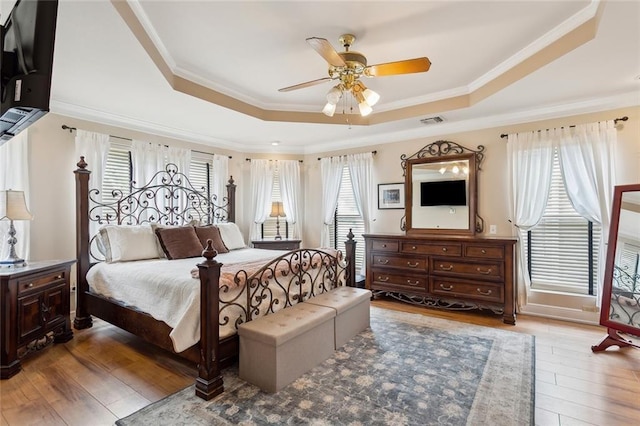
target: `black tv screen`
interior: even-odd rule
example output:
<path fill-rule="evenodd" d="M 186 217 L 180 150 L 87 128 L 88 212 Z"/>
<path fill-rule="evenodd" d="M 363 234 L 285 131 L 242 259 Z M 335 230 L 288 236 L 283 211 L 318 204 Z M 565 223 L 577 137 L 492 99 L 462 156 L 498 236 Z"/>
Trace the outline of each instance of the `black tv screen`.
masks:
<path fill-rule="evenodd" d="M 18 0 L 0 30 L 2 54 L 0 58 L 1 92 L 0 127 L 0 145 L 28 126 L 49 111 L 49 107 L 58 4 L 58 0 Z"/>
<path fill-rule="evenodd" d="M 446 181 L 440 181 L 420 182 L 420 193 L 421 197 L 420 202 L 420 206 L 462 206 L 466 205 L 466 180 L 450 180 Z"/>

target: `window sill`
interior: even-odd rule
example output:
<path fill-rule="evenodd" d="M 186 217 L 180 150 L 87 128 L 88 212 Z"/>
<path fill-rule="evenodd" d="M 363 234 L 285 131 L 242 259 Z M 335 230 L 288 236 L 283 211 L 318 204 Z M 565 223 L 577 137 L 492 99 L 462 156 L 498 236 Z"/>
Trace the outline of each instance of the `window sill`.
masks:
<path fill-rule="evenodd" d="M 521 313 L 525 314 L 588 324 L 599 324 L 599 310 L 596 306 L 596 296 L 563 293 L 545 290 L 531 290 L 529 296 L 527 305 L 522 308 Z"/>

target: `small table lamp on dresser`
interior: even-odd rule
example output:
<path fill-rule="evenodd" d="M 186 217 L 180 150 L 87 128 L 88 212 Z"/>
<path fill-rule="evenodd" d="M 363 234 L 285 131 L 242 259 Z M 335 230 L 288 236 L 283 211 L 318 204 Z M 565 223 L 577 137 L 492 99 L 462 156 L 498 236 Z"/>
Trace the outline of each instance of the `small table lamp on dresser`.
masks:
<path fill-rule="evenodd" d="M 25 198 L 23 191 L 3 190 L 0 193 L 0 220 L 6 219 L 10 219 L 9 232 L 8 230 L 9 237 L 8 241 L 9 245 L 9 254 L 7 258 L 0 260 L 0 267 L 24 266 L 26 264 L 25 260 L 18 257 L 15 250 L 15 246 L 17 242 L 16 236 L 16 231 L 13 222 L 15 220 L 31 220 L 32 216 L 27 208 Z"/>

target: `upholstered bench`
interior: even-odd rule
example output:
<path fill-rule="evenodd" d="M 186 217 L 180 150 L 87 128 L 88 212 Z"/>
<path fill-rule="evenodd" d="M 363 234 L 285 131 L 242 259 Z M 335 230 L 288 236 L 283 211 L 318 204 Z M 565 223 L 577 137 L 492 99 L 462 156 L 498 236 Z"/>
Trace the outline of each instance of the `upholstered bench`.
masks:
<path fill-rule="evenodd" d="M 305 303 L 313 304 L 334 309 L 337 314 L 334 320 L 335 336 L 335 349 L 339 348 L 356 335 L 370 325 L 370 307 L 371 291 L 352 287 L 339 287 L 321 295 L 308 299 Z"/>
<path fill-rule="evenodd" d="M 238 331 L 240 341 L 239 358 L 239 378 L 256 385 L 266 392 L 276 392 L 331 356 L 334 351 L 334 318 L 336 314 L 334 309 L 307 303 L 300 303 L 277 312 L 240 325 Z"/>

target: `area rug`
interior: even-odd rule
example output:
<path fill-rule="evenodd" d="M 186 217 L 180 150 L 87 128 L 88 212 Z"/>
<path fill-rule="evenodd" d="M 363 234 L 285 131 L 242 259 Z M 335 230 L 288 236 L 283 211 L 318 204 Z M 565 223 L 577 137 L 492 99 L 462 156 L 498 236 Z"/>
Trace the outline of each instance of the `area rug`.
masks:
<path fill-rule="evenodd" d="M 224 370 L 225 393 L 210 401 L 204 401 L 196 397 L 192 386 L 150 405 L 131 415 L 118 421 L 117 425 L 410 425 L 533 425 L 534 397 L 534 339 L 531 335 L 371 307 L 371 326 L 334 353 L 332 357 L 277 393 L 269 394 L 238 378 L 236 368 Z"/>

